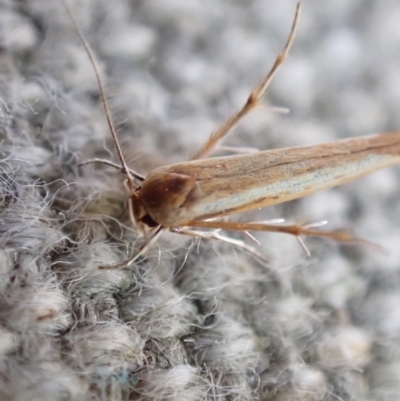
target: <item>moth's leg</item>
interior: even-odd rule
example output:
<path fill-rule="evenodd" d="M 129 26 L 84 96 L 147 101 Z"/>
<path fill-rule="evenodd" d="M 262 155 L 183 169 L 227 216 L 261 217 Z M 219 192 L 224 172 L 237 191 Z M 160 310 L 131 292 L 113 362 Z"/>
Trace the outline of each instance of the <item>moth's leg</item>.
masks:
<path fill-rule="evenodd" d="M 368 241 L 354 237 L 346 231 L 341 230 L 337 231 L 322 231 L 312 228 L 321 224 L 301 225 L 297 224 L 289 225 L 278 225 L 259 222 L 232 222 L 215 220 L 213 221 L 195 221 L 188 223 L 189 227 L 197 228 L 220 229 L 235 231 L 256 231 L 273 232 L 290 234 L 297 237 L 302 236 L 311 236 L 329 238 L 337 241 L 351 243 L 365 243 L 371 245 L 377 246 L 377 245 Z"/>
<path fill-rule="evenodd" d="M 127 203 L 126 201 L 128 212 L 129 218 L 133 227 L 134 228 L 136 232 L 138 232 L 137 227 L 136 219 L 135 218 L 133 201 L 131 196 L 130 195 L 127 199 Z"/>
<path fill-rule="evenodd" d="M 247 101 L 241 110 L 234 114 L 222 125 L 216 131 L 212 132 L 205 144 L 201 148 L 192 158 L 193 160 L 206 158 L 217 146 L 220 141 L 229 134 L 229 133 L 246 115 L 259 106 L 260 99 L 261 99 L 271 82 L 273 78 L 288 56 L 289 51 L 293 43 L 300 16 L 301 4 L 298 3 L 291 31 L 286 44 L 282 51 L 278 54 L 272 67 L 259 86 L 252 90 Z"/>
<path fill-rule="evenodd" d="M 153 233 L 146 242 L 142 245 L 140 247 L 130 258 L 120 263 L 113 265 L 105 265 L 99 266 L 99 269 L 104 270 L 114 269 L 122 267 L 128 267 L 146 253 L 149 249 L 157 240 L 163 231 L 164 231 L 164 227 L 159 226 Z"/>
<path fill-rule="evenodd" d="M 191 236 L 199 238 L 208 239 L 218 240 L 232 245 L 247 252 L 258 259 L 264 262 L 268 262 L 265 256 L 254 247 L 245 243 L 244 241 L 232 238 L 222 235 L 216 230 L 208 232 L 206 231 L 199 231 L 184 227 L 178 227 L 174 228 L 170 228 L 169 230 L 174 233 Z"/>
<path fill-rule="evenodd" d="M 107 160 L 103 159 L 94 158 L 78 164 L 78 166 L 82 166 L 94 163 L 98 163 L 105 164 L 112 167 L 117 169 L 121 172 L 126 174 L 125 168 L 120 165 Z M 129 169 L 127 170 L 129 174 L 135 178 L 142 182 L 145 180 L 145 177 L 133 170 Z"/>

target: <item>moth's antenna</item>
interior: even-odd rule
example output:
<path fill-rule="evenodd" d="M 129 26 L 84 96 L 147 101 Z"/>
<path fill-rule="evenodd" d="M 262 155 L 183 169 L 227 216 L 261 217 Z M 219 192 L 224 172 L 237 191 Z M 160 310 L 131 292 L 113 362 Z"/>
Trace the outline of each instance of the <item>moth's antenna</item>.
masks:
<path fill-rule="evenodd" d="M 98 85 L 103 106 L 105 112 L 108 125 L 114 142 L 117 150 L 118 155 L 121 165 L 121 171 L 129 177 L 132 172 L 127 166 L 120 145 L 112 122 L 111 115 L 106 98 L 104 88 L 100 76 L 99 70 L 96 63 L 95 58 L 90 46 L 87 42 L 81 29 L 73 15 L 73 14 L 66 0 L 60 0 L 64 7 L 71 21 L 74 26 L 79 37 L 87 53 L 94 70 L 95 75 Z"/>

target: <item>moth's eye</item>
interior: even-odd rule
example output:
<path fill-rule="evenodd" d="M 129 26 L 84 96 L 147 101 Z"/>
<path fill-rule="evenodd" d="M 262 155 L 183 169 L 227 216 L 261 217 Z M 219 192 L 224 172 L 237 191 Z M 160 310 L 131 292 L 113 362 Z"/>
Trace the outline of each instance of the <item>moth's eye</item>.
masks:
<path fill-rule="evenodd" d="M 146 225 L 151 228 L 159 226 L 159 224 L 154 221 L 147 213 L 146 215 L 141 218 L 140 217 L 140 221 Z"/>

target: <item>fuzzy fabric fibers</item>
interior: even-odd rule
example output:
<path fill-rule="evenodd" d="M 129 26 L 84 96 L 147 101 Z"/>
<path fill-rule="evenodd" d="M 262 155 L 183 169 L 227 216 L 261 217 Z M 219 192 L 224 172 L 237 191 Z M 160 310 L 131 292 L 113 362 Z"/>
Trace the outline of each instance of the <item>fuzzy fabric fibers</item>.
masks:
<path fill-rule="evenodd" d="M 0 196 L 0 401 L 110 401 L 127 400 L 188 401 L 256 400 L 283 401 L 400 401 L 400 168 L 387 169 L 342 187 L 239 217 L 254 220 L 282 218 L 292 222 L 329 220 L 328 229 L 347 229 L 386 248 L 384 253 L 370 245 L 342 245 L 328 240 L 304 238 L 312 257 L 308 257 L 294 237 L 275 234 L 256 234 L 259 246 L 243 235 L 228 234 L 248 242 L 265 255 L 266 263 L 229 244 L 170 233 L 161 237 L 146 256 L 130 267 L 104 271 L 98 267 L 122 261 L 141 244 L 129 222 L 122 173 L 102 164 L 77 165 L 93 157 L 117 161 L 91 64 L 60 1 L 45 0 L 0 0 Z M 69 4 L 96 56 L 122 147 L 129 165 L 144 175 L 156 167 L 189 159 L 212 131 L 245 102 L 251 88 L 262 79 L 286 41 L 294 15 L 295 0 L 69 0 Z M 306 0 L 291 56 L 274 80 L 262 107 L 247 118 L 226 141 L 226 146 L 261 149 L 313 144 L 348 137 L 400 129 L 400 3 L 396 0 Z M 273 108 L 289 108 L 287 115 Z"/>

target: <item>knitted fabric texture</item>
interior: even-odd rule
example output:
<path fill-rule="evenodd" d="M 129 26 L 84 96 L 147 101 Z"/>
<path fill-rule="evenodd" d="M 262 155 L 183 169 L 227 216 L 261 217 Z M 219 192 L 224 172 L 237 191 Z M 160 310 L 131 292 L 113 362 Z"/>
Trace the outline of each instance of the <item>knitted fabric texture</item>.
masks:
<path fill-rule="evenodd" d="M 92 66 L 60 1 L 34 0 L 23 2 L 0 0 L 0 178 L 0 401 L 179 400 L 269 400 L 280 401 L 355 400 L 394 401 L 400 399 L 400 169 L 387 169 L 342 187 L 239 217 L 256 221 L 282 217 L 293 222 L 329 220 L 328 229 L 349 229 L 359 236 L 385 246 L 386 253 L 369 246 L 347 246 L 321 239 L 304 239 L 312 255 L 309 259 L 294 237 L 259 232 L 257 249 L 269 260 L 265 263 L 228 244 L 169 233 L 161 237 L 142 260 L 125 269 L 103 270 L 98 267 L 121 262 L 142 244 L 130 224 L 122 173 L 104 164 L 77 165 L 94 157 L 117 161 Z M 129 166 L 145 175 L 157 166 L 188 160 L 216 127 L 244 103 L 251 89 L 262 79 L 288 37 L 296 6 L 292 0 L 167 0 L 130 1 L 126 0 L 70 0 L 71 7 L 97 59 L 121 145 Z M 305 2 L 299 28 L 290 57 L 271 85 L 263 107 L 244 120 L 224 144 L 232 147 L 261 149 L 314 144 L 347 137 L 400 129 L 400 28 L 400 4 L 393 0 L 310 2 Z M 249 242 L 246 235 L 223 233 Z M 276 111 L 274 107 L 290 108 L 288 115 Z"/>

